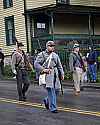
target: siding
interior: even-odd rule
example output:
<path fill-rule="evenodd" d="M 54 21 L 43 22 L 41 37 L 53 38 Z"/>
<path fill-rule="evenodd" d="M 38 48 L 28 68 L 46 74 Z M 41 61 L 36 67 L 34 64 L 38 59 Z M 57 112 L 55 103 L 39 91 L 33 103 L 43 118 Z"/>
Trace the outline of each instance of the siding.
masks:
<path fill-rule="evenodd" d="M 3 2 L 0 0 L 0 30 L 1 28 L 0 35 L 0 47 L 3 48 L 4 54 L 7 55 L 11 54 L 13 49 L 15 46 L 16 45 L 6 46 L 6 42 L 5 29 L 5 25 L 4 18 L 10 16 L 14 15 L 15 32 L 16 38 L 17 36 L 18 41 L 23 42 L 23 43 L 25 46 L 24 45 L 24 50 L 26 50 L 26 40 L 25 25 L 25 20 L 23 15 L 21 14 L 25 12 L 24 11 L 23 0 L 13 0 L 13 7 L 5 9 L 3 9 Z"/>
<path fill-rule="evenodd" d="M 70 0 L 70 4 L 73 5 L 77 5 L 90 6 L 95 6 L 100 7 L 100 0 Z"/>
<path fill-rule="evenodd" d="M 31 9 L 40 7 L 47 6 L 53 4 L 55 5 L 56 4 L 56 0 L 26 0 L 26 3 L 27 9 Z"/>

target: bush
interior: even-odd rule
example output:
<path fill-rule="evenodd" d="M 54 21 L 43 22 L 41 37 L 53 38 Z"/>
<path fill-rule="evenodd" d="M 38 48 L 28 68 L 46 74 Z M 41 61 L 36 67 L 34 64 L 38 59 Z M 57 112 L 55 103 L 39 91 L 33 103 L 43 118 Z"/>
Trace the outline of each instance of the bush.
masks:
<path fill-rule="evenodd" d="M 64 77 L 65 80 L 72 81 L 72 73 L 70 72 L 66 72 L 65 75 L 65 79 Z"/>
<path fill-rule="evenodd" d="M 97 75 L 97 82 L 100 83 L 100 72 L 98 72 Z"/>
<path fill-rule="evenodd" d="M 13 78 L 14 74 L 12 72 L 11 65 L 6 65 L 4 68 L 4 77 L 10 79 L 8 78 Z M 29 75 L 29 77 L 32 81 L 35 77 L 35 71 L 29 71 L 28 73 Z"/>
<path fill-rule="evenodd" d="M 4 74 L 5 78 L 12 78 L 13 76 L 12 70 L 11 69 L 11 65 L 6 65 L 4 68 Z"/>
<path fill-rule="evenodd" d="M 30 80 L 36 79 L 35 78 L 35 70 L 33 71 L 29 71 L 29 76 Z"/>

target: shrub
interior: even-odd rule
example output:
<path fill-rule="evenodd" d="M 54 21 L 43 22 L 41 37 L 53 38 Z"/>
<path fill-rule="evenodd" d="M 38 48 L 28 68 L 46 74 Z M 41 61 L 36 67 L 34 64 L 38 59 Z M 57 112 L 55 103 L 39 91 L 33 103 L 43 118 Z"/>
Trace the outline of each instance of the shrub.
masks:
<path fill-rule="evenodd" d="M 12 72 L 11 65 L 6 65 L 4 68 L 4 77 L 10 79 L 8 78 L 12 78 L 14 75 Z M 29 72 L 29 77 L 30 79 L 34 79 L 35 77 L 35 71 L 29 71 L 28 74 Z"/>
<path fill-rule="evenodd" d="M 97 82 L 100 83 L 100 72 L 98 72 L 97 75 Z"/>
<path fill-rule="evenodd" d="M 31 80 L 35 79 L 35 70 L 27 72 L 29 73 L 29 77 Z"/>
<path fill-rule="evenodd" d="M 4 68 L 4 76 L 7 78 L 12 78 L 13 76 L 12 70 L 11 69 L 11 65 L 6 65 Z"/>
<path fill-rule="evenodd" d="M 63 79 L 70 81 L 72 80 L 72 73 L 70 72 L 66 72 L 65 74 L 65 78 Z"/>

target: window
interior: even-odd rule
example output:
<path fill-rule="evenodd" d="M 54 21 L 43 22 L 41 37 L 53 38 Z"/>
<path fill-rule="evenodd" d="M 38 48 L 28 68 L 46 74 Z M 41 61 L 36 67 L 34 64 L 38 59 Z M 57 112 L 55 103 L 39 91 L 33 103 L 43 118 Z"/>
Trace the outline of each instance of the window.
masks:
<path fill-rule="evenodd" d="M 4 9 L 9 8 L 13 6 L 13 4 L 12 0 L 3 0 Z"/>
<path fill-rule="evenodd" d="M 15 39 L 15 35 L 14 22 L 14 16 L 9 16 L 11 17 L 5 17 L 5 25 L 6 39 L 6 44 L 9 45 L 15 44 L 14 37 Z"/>

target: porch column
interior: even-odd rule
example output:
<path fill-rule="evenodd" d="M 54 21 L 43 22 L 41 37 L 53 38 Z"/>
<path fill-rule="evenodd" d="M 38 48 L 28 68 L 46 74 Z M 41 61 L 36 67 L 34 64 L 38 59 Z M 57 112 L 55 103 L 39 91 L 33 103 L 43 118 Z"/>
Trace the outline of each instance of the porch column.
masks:
<path fill-rule="evenodd" d="M 31 43 L 31 54 L 33 54 L 33 47 L 32 49 L 33 43 L 33 34 L 32 21 L 32 16 L 30 16 L 30 31 Z"/>
<path fill-rule="evenodd" d="M 94 36 L 94 20 L 92 15 L 91 14 L 90 12 L 89 16 L 88 25 L 88 31 L 90 43 L 90 45 L 93 45 L 92 36 L 93 34 Z"/>
<path fill-rule="evenodd" d="M 26 6 L 26 0 L 24 0 L 24 10 L 25 22 L 26 33 L 26 37 L 27 47 L 27 52 L 29 52 L 29 48 L 28 35 L 28 30 L 27 19 Z"/>
<path fill-rule="evenodd" d="M 51 12 L 51 31 L 52 39 L 54 42 L 54 14 L 55 13 Z"/>

